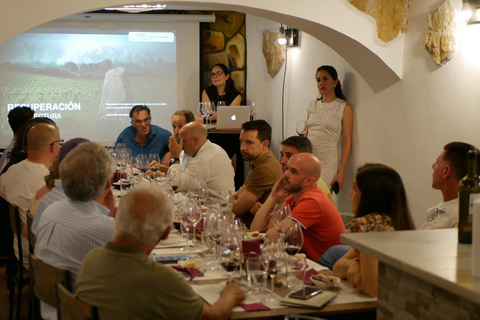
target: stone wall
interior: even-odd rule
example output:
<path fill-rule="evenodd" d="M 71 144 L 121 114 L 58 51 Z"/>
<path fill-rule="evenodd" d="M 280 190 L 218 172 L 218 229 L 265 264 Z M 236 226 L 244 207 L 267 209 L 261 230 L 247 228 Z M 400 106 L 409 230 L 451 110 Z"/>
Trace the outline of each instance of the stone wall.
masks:
<path fill-rule="evenodd" d="M 226 11 L 215 11 L 216 21 L 213 23 L 200 23 L 201 63 L 200 70 L 201 70 L 200 93 L 203 92 L 204 88 L 211 85 L 211 81 L 209 76 L 212 66 L 218 63 L 223 63 L 228 67 L 231 73 L 231 77 L 235 84 L 236 89 L 240 91 L 242 95 L 242 105 L 246 105 L 246 37 L 245 14 L 236 12 Z"/>
<path fill-rule="evenodd" d="M 480 306 L 470 301 L 455 295 L 425 281 L 380 262 L 379 264 L 378 285 L 377 320 L 395 319 L 396 320 L 425 320 L 429 319 L 436 320 L 449 320 L 453 319 L 464 320 L 480 320 Z"/>

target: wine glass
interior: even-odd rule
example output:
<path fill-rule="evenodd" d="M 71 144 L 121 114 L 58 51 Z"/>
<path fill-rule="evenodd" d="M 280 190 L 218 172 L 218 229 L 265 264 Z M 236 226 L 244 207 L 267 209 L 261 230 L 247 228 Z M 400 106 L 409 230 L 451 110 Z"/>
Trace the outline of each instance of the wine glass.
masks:
<path fill-rule="evenodd" d="M 222 106 L 226 106 L 226 105 L 225 101 L 217 101 L 217 107 Z"/>
<path fill-rule="evenodd" d="M 250 115 L 250 121 L 251 121 L 255 120 L 258 114 L 258 104 L 256 102 L 252 101 L 250 104 L 251 108 Z"/>
<path fill-rule="evenodd" d="M 200 201 L 202 205 L 205 203 L 208 198 L 208 194 L 209 195 L 206 183 L 203 180 L 199 179 L 194 179 L 191 183 L 190 187 L 187 193 L 187 197 L 189 197 Z"/>
<path fill-rule="evenodd" d="M 298 120 L 296 126 L 296 131 L 299 136 L 305 136 L 307 132 L 307 125 L 305 120 Z"/>
<path fill-rule="evenodd" d="M 227 273 L 229 278 L 227 282 L 230 282 L 232 277 L 232 272 L 240 267 L 241 255 L 240 245 L 238 239 L 234 233 L 225 230 L 224 234 L 221 249 L 221 264 Z"/>
<path fill-rule="evenodd" d="M 199 203 L 189 198 L 185 203 L 181 212 L 181 222 L 183 225 L 187 234 L 187 246 L 182 249 L 188 251 L 190 230 L 192 230 L 192 233 L 195 234 L 196 225 L 202 218 L 202 211 Z M 194 244 L 194 236 L 191 243 Z"/>
<path fill-rule="evenodd" d="M 271 227 L 273 227 L 277 229 L 277 231 L 280 233 L 282 240 L 285 232 L 285 228 L 283 223 L 282 225 L 282 221 L 286 218 L 291 216 L 291 209 L 289 204 L 283 203 L 285 204 L 280 205 L 276 205 L 273 212 L 271 217 L 270 222 Z"/>
<path fill-rule="evenodd" d="M 285 251 L 291 258 L 295 255 L 300 251 L 302 247 L 304 242 L 304 238 L 302 229 L 301 225 L 297 221 L 291 220 L 285 231 L 284 238 L 284 243 Z M 295 259 L 288 259 L 286 266 L 286 271 L 287 287 L 296 287 L 297 285 L 294 277 L 289 278 L 288 273 L 288 262 L 295 262 Z"/>
<path fill-rule="evenodd" d="M 265 271 L 270 275 L 271 281 L 271 294 L 264 299 L 265 304 L 273 305 L 277 305 L 279 301 L 277 297 L 274 293 L 274 286 L 275 278 L 276 274 L 280 271 L 285 261 L 284 257 L 285 254 L 282 243 L 280 241 L 267 238 L 266 237 L 265 241 L 261 256 L 262 265 Z"/>
<path fill-rule="evenodd" d="M 213 115 L 214 109 L 213 111 L 214 102 L 210 102 L 212 101 L 208 102 L 204 102 L 203 106 L 204 112 L 207 118 L 207 122 L 206 123 L 207 125 L 211 125 L 211 116 Z"/>
<path fill-rule="evenodd" d="M 201 116 L 204 124 L 205 122 L 206 124 L 206 119 L 205 121 L 207 114 L 207 112 L 205 108 L 206 103 L 205 102 L 201 102 L 199 103 L 198 112 Z"/>
<path fill-rule="evenodd" d="M 169 172 L 168 174 L 171 179 L 172 189 L 176 194 L 178 187 L 179 189 L 181 177 L 181 173 L 182 173 L 180 169 L 175 169 L 173 170 L 169 170 Z"/>

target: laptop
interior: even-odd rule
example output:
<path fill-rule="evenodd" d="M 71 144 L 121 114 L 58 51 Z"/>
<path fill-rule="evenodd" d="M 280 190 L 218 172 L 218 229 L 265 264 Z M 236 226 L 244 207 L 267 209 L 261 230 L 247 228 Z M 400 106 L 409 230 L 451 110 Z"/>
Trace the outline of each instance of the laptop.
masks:
<path fill-rule="evenodd" d="M 250 120 L 250 106 L 218 106 L 217 109 L 217 129 L 240 129 L 243 123 Z"/>

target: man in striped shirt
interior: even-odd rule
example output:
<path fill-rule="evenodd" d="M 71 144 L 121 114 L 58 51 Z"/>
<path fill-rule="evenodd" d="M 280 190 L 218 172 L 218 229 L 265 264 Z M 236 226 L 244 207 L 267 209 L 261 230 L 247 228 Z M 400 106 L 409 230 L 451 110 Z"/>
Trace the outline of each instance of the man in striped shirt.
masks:
<path fill-rule="evenodd" d="M 56 202 L 48 206 L 43 213 L 38 225 L 35 253 L 38 259 L 48 264 L 71 271 L 76 277 L 84 257 L 91 250 L 101 246 L 113 239 L 114 219 L 108 216 L 109 212 L 115 207 L 115 199 L 110 196 L 113 161 L 106 149 L 102 146 L 93 142 L 87 142 L 80 145 L 68 154 L 60 165 L 60 178 L 62 182 L 62 186 L 67 198 Z M 42 319 L 56 319 L 56 309 L 42 303 Z"/>

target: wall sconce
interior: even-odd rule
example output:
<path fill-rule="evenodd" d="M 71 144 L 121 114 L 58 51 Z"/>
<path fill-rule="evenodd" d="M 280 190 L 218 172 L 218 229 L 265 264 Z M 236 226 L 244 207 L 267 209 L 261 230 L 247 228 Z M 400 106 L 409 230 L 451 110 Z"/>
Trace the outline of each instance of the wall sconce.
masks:
<path fill-rule="evenodd" d="M 469 24 L 476 24 L 480 23 L 480 0 L 462 0 L 462 7 L 461 14 L 462 20 L 466 21 L 468 25 Z"/>
<path fill-rule="evenodd" d="M 299 31 L 296 29 L 289 27 L 290 26 L 283 27 L 283 23 L 279 29 L 279 31 L 280 35 L 278 39 L 278 43 L 281 45 L 286 45 L 291 47 L 298 46 Z"/>

